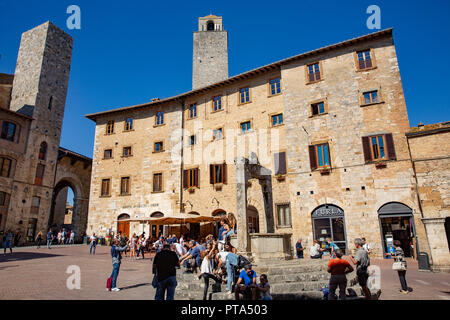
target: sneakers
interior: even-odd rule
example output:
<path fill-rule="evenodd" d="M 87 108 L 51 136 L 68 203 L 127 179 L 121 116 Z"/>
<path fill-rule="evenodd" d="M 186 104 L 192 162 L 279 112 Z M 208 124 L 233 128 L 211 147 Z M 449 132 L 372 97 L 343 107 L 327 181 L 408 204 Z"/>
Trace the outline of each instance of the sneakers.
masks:
<path fill-rule="evenodd" d="M 116 292 L 121 290 L 118 288 L 112 288 L 111 291 L 115 291 Z"/>
<path fill-rule="evenodd" d="M 234 292 L 231 290 L 226 291 L 227 294 L 232 294 Z"/>

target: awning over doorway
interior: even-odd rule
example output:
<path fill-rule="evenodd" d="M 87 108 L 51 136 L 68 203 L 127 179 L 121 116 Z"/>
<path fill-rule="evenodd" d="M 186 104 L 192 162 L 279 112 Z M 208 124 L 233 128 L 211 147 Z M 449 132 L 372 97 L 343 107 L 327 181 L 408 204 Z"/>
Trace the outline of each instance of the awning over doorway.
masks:
<path fill-rule="evenodd" d="M 180 215 L 167 216 L 156 218 L 152 217 L 142 218 L 128 219 L 124 221 L 146 223 L 154 225 L 176 225 L 188 223 L 201 223 L 219 221 L 222 217 L 201 216 L 185 214 L 178 214 Z"/>

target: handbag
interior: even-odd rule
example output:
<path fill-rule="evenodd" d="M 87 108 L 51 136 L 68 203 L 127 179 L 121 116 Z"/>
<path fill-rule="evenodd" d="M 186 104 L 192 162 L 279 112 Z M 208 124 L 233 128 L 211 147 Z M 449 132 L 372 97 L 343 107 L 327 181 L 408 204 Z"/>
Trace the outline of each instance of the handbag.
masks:
<path fill-rule="evenodd" d="M 107 280 L 106 284 L 106 288 L 110 291 L 111 291 L 112 285 L 112 277 L 109 277 Z"/>
<path fill-rule="evenodd" d="M 405 261 L 395 261 L 392 266 L 392 269 L 396 271 L 405 271 L 407 270 L 407 266 Z"/>

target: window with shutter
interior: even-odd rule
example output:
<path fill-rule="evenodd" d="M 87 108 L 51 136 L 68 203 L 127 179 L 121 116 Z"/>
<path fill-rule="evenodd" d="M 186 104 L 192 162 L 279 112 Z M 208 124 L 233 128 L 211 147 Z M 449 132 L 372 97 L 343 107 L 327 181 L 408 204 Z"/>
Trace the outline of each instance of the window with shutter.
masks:
<path fill-rule="evenodd" d="M 222 164 L 222 174 L 223 176 L 222 175 L 223 183 L 226 184 L 227 182 L 227 166 L 224 162 L 224 164 Z"/>
<path fill-rule="evenodd" d="M 315 148 L 314 146 L 309 146 L 309 148 L 310 164 L 311 170 L 313 170 L 317 169 L 316 155 Z"/>
<path fill-rule="evenodd" d="M 110 179 L 103 179 L 102 181 L 101 192 L 101 196 L 109 196 L 110 194 Z"/>
<path fill-rule="evenodd" d="M 396 160 L 396 155 L 393 138 L 393 135 L 389 133 L 385 135 L 386 144 L 388 156 L 389 161 L 390 160 Z"/>
<path fill-rule="evenodd" d="M 162 190 L 162 173 L 154 173 L 153 176 L 153 192 L 161 192 Z"/>
<path fill-rule="evenodd" d="M 280 152 L 282 153 L 276 153 L 274 154 L 275 170 L 275 175 L 281 175 L 286 174 L 286 153 L 284 152 Z"/>
<path fill-rule="evenodd" d="M 42 185 L 43 178 L 45 169 L 45 166 L 41 164 L 38 164 L 37 166 L 35 180 L 35 185 Z"/>
<path fill-rule="evenodd" d="M 11 166 L 12 162 L 10 159 L 6 158 L 0 158 L 0 176 L 5 177 L 9 177 L 11 172 Z"/>
<path fill-rule="evenodd" d="M 363 150 L 365 163 L 367 163 L 371 161 L 372 160 L 370 148 L 370 144 L 369 137 L 362 137 Z"/>

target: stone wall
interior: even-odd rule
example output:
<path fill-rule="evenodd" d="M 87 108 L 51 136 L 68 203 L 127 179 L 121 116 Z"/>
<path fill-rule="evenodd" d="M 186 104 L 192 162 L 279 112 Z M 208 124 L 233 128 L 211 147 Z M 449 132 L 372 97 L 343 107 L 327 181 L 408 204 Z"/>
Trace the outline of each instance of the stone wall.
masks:
<path fill-rule="evenodd" d="M 445 223 L 450 217 L 450 153 L 449 149 L 450 133 L 450 123 L 437 124 L 412 128 L 407 135 L 409 143 L 417 181 L 417 188 L 423 213 L 422 220 L 426 228 L 426 233 L 429 243 L 431 251 L 431 257 L 434 269 L 443 269 L 450 270 L 450 255 L 448 241 L 445 228 Z"/>
<path fill-rule="evenodd" d="M 193 39 L 193 70 L 192 85 L 193 89 L 199 88 L 224 80 L 228 78 L 228 37 L 227 31 L 200 31 L 198 32 L 194 32 Z"/>
<path fill-rule="evenodd" d="M 293 63 L 282 68 L 283 90 L 285 107 L 286 129 L 286 141 L 289 165 L 289 189 L 294 226 L 294 238 L 301 237 L 305 240 L 306 247 L 310 246 L 313 239 L 311 214 L 316 207 L 325 204 L 338 205 L 344 212 L 347 243 L 349 249 L 353 248 L 352 240 L 357 237 L 366 237 L 378 257 L 383 255 L 379 222 L 377 210 L 384 204 L 392 201 L 404 203 L 413 210 L 419 243 L 421 250 L 427 251 L 428 247 L 416 200 L 413 175 L 405 134 L 409 127 L 408 119 L 394 45 L 391 37 L 385 37 Z M 393 133 L 397 161 L 388 162 L 385 168 L 376 168 L 374 164 L 365 164 L 361 137 L 366 135 Z M 331 164 L 331 173 L 324 175 L 316 170 L 311 172 L 308 146 L 320 142 L 328 142 L 330 150 Z M 359 73 L 355 64 L 354 52 L 371 47 L 377 68 Z M 320 60 L 323 72 L 322 80 L 316 83 L 308 84 L 305 78 L 305 65 Z M 360 99 L 362 92 L 376 87 L 381 93 L 380 103 L 361 107 Z M 328 106 L 328 112 L 315 118 L 311 116 L 311 103 L 323 98 Z"/>

